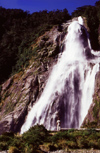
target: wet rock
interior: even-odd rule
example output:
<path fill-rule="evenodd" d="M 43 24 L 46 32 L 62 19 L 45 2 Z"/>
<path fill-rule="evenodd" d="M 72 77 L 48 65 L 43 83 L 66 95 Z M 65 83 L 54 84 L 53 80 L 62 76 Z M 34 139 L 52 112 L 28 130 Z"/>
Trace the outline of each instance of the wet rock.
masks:
<path fill-rule="evenodd" d="M 0 121 L 0 134 L 2 134 L 2 133 L 11 131 L 16 132 L 20 132 L 20 129 L 22 125 L 24 122 L 25 116 L 27 113 L 27 107 L 23 107 L 23 105 L 20 105 L 20 106 L 16 108 L 13 112 L 10 113 L 6 116 Z"/>
<path fill-rule="evenodd" d="M 44 57 L 48 55 L 48 48 L 47 50 L 46 48 L 42 50 L 39 54 L 41 57 Z"/>
<path fill-rule="evenodd" d="M 82 127 L 96 128 L 100 128 L 100 73 L 99 71 L 96 75 L 95 82 L 95 86 L 93 98 L 93 101 L 88 111 L 88 113 L 85 118 L 82 124 Z"/>
<path fill-rule="evenodd" d="M 13 81 L 13 77 L 9 78 L 3 85 L 2 83 L 2 91 L 7 90 L 9 88 Z"/>
<path fill-rule="evenodd" d="M 52 46 L 53 44 L 53 42 L 51 41 L 47 41 L 45 45 L 46 45 L 46 47 Z"/>
<path fill-rule="evenodd" d="M 35 102 L 39 92 L 39 87 L 38 76 L 35 76 L 33 80 L 31 81 L 30 88 L 29 96 L 29 100 L 31 104 L 32 106 L 34 102 Z"/>
<path fill-rule="evenodd" d="M 4 118 L 1 122 L 0 120 L 0 134 L 4 133 L 5 131 L 8 132 L 9 132 L 11 128 L 11 124 L 13 121 L 13 114 L 12 113 L 10 114 L 5 117 Z"/>

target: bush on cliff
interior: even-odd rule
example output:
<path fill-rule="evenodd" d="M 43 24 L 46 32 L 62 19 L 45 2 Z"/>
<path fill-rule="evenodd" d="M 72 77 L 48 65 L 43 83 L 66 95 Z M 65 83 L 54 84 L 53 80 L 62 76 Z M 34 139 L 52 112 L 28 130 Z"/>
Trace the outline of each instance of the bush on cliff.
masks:
<path fill-rule="evenodd" d="M 21 69 L 22 71 L 24 66 L 28 66 L 28 62 L 32 55 L 31 53 L 32 51 L 30 48 L 31 44 L 33 44 L 35 43 L 37 38 L 45 33 L 45 31 L 49 30 L 54 26 L 52 25 L 57 25 L 62 23 L 70 19 L 70 16 L 67 10 L 67 9 L 62 10 L 50 11 L 50 12 L 46 10 L 38 12 L 35 12 L 31 14 L 27 11 L 24 12 L 23 10 L 19 9 L 7 9 L 0 7 L 0 73 L 0 84 L 4 81 L 10 76 L 12 72 L 12 67 L 14 73 L 20 71 Z"/>

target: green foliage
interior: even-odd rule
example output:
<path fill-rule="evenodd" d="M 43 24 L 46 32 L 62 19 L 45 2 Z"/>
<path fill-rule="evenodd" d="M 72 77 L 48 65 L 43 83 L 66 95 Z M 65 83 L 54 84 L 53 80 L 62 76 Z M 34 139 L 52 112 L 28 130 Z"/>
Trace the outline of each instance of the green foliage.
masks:
<path fill-rule="evenodd" d="M 8 148 L 8 143 L 3 141 L 2 143 L 0 140 L 0 151 L 5 150 L 9 149 Z"/>
<path fill-rule="evenodd" d="M 89 28 L 89 32 L 91 43 L 93 49 L 99 49 L 100 46 L 99 41 L 99 37 L 98 30 L 100 23 L 100 6 L 98 1 L 96 4 L 96 6 L 89 6 L 91 5 L 87 6 L 83 6 L 78 8 L 72 13 L 72 17 L 75 17 L 82 16 L 86 17 L 88 26 Z"/>
<path fill-rule="evenodd" d="M 6 105 L 5 110 L 5 114 L 9 113 L 13 111 L 16 105 L 16 103 L 14 103 L 11 101 L 9 101 Z"/>
<path fill-rule="evenodd" d="M 31 44 L 35 43 L 38 37 L 43 34 L 48 30 L 54 25 L 59 25 L 65 21 L 70 19 L 70 15 L 68 13 L 67 9 L 52 11 L 48 11 L 46 10 L 29 14 L 29 12 L 18 9 L 7 9 L 0 7 L 0 73 L 0 84 L 7 79 L 10 75 L 15 73 L 21 71 L 29 65 L 29 61 L 33 56 L 37 56 L 31 48 L 30 49 Z M 100 1 L 96 1 L 95 6 L 85 6 L 77 8 L 72 14 L 72 17 L 80 16 L 81 15 L 86 17 L 89 29 L 90 29 L 90 35 L 92 47 L 94 49 L 98 49 L 100 41 L 100 39 L 98 43 L 98 39 L 100 34 Z"/>
<path fill-rule="evenodd" d="M 54 143 L 62 139 L 67 139 L 68 137 L 68 133 L 66 131 L 62 132 L 61 131 L 51 137 L 51 141 Z"/>
<path fill-rule="evenodd" d="M 53 151 L 61 149 L 90 149 L 88 148 L 100 149 L 100 131 L 96 131 L 95 129 L 77 130 L 73 130 L 73 129 L 65 131 L 61 131 L 54 133 L 51 132 L 46 130 L 42 125 L 37 125 L 31 128 L 21 136 L 20 135 L 16 135 L 10 132 L 11 133 L 4 133 L 4 134 L 0 136 L 0 151 L 4 150 L 8 150 L 12 152 L 10 153 L 34 153 L 42 153 L 40 145 L 41 147 L 46 149 L 45 150 L 49 151 Z"/>
<path fill-rule="evenodd" d="M 51 142 L 52 142 L 55 147 L 56 145 L 56 149 L 60 149 L 58 148 L 62 149 L 67 147 L 68 148 L 74 149 L 78 148 L 76 149 L 80 149 L 87 148 L 85 149 L 92 148 L 98 149 L 99 148 L 98 141 L 97 141 L 100 136 L 99 133 L 100 135 L 100 131 L 96 131 L 95 129 L 91 129 L 83 130 L 84 131 L 80 130 L 71 129 L 67 131 L 61 131 L 51 137 Z"/>
<path fill-rule="evenodd" d="M 31 144 L 38 146 L 44 142 L 42 141 L 45 141 L 48 135 L 48 133 L 46 129 L 45 130 L 44 126 L 40 125 L 40 126 L 37 125 L 29 129 L 29 131 L 23 134 L 23 138 L 27 143 L 28 145 Z"/>
<path fill-rule="evenodd" d="M 27 132 L 23 134 L 22 138 L 26 144 L 25 145 L 29 151 L 29 147 L 30 148 L 33 150 L 37 150 L 38 149 L 40 144 L 44 144 L 42 143 L 45 142 L 48 136 L 48 131 L 44 128 L 45 127 L 41 125 L 37 125 L 29 129 L 29 131 L 27 131 Z"/>
<path fill-rule="evenodd" d="M 0 136 L 0 150 L 8 150 L 8 148 L 12 141 L 14 137 L 14 134 L 12 132 L 8 133 L 7 132 L 5 133 L 4 134 Z"/>
<path fill-rule="evenodd" d="M 9 153 L 21 153 L 17 147 L 15 147 L 11 146 L 9 149 Z"/>
<path fill-rule="evenodd" d="M 35 152 L 39 153 L 39 145 L 46 141 L 47 138 L 49 133 L 48 132 L 41 124 L 40 126 L 38 125 L 35 126 L 29 129 L 29 131 L 28 131 L 21 136 L 17 135 L 14 135 L 14 134 L 10 132 L 11 133 L 7 133 L 7 132 L 0 136 L 0 150 L 8 150 L 9 148 L 9 152 L 14 153 L 31 153 Z"/>
<path fill-rule="evenodd" d="M 32 56 L 35 56 L 30 48 L 31 44 L 35 43 L 37 38 L 41 35 L 45 33 L 45 31 L 49 30 L 53 25 L 57 24 L 61 24 L 61 23 L 66 21 L 66 20 L 70 19 L 70 15 L 68 13 L 67 9 L 61 10 L 51 11 L 49 12 L 46 10 L 29 14 L 29 12 L 24 12 L 23 10 L 17 9 L 7 9 L 0 7 L 0 73 L 0 84 L 7 79 L 12 72 L 12 67 L 13 69 L 13 73 L 19 72 L 19 71 L 23 70 L 23 68 L 28 66 L 30 58 L 32 58 Z"/>

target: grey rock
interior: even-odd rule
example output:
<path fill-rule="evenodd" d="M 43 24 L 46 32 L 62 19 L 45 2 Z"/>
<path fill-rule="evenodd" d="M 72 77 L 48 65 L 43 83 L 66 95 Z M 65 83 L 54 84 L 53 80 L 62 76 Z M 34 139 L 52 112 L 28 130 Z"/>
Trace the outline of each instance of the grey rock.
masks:
<path fill-rule="evenodd" d="M 31 46 L 34 50 L 34 46 L 38 48 L 37 53 L 38 55 L 36 60 L 30 61 L 30 66 L 22 72 L 16 74 L 10 78 L 3 84 L 2 85 L 1 94 L 0 113 L 0 134 L 7 131 L 19 132 L 21 127 L 25 120 L 27 116 L 28 112 L 32 106 L 37 100 L 40 96 L 45 86 L 53 65 L 57 62 L 57 56 L 63 47 L 62 47 L 64 42 L 63 42 L 65 35 L 67 26 L 69 25 L 65 24 L 64 23 L 64 27 L 62 24 L 62 30 L 58 31 L 58 27 L 54 26 L 51 30 L 46 32 L 43 36 L 39 37 L 35 45 Z"/>

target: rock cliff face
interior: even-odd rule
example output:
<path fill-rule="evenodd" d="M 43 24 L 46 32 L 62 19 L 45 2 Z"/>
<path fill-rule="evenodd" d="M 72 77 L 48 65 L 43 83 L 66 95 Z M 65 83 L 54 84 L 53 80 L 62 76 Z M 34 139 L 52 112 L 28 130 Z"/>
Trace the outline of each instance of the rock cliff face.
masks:
<path fill-rule="evenodd" d="M 34 49 L 36 53 L 36 56 L 31 58 L 33 59 L 30 62 L 30 66 L 22 72 L 16 74 L 10 78 L 5 83 L 1 85 L 0 90 L 1 95 L 0 98 L 0 134 L 1 134 L 6 131 L 8 131 L 19 132 L 22 125 L 30 108 L 34 104 L 41 94 L 41 93 L 45 86 L 46 81 L 54 63 L 56 63 L 58 54 L 64 48 L 63 43 L 63 39 L 66 33 L 67 25 L 67 24 L 61 27 L 54 26 L 50 31 L 46 32 L 43 36 L 39 37 L 36 43 L 31 46 L 33 51 Z"/>
<path fill-rule="evenodd" d="M 95 82 L 95 86 L 93 98 L 93 101 L 88 112 L 87 116 L 86 116 L 82 125 L 82 127 L 93 128 L 100 128 L 100 72 L 98 72 L 96 76 Z"/>
<path fill-rule="evenodd" d="M 32 50 L 34 50 L 36 54 L 31 60 L 30 63 L 29 67 L 22 72 L 18 73 L 11 77 L 4 83 L 0 86 L 0 134 L 7 131 L 20 132 L 20 129 L 24 122 L 26 118 L 27 114 L 31 107 L 37 100 L 40 96 L 44 88 L 48 77 L 53 65 L 57 62 L 58 53 L 61 52 L 64 48 L 64 43 L 63 41 L 65 36 L 67 32 L 67 28 L 69 23 L 67 23 L 60 26 L 54 26 L 50 31 L 46 32 L 43 36 L 39 37 L 36 43 L 31 46 Z M 100 127 L 100 109 L 99 111 L 100 105 L 100 72 L 99 72 L 96 77 L 95 91 L 93 99 L 93 102 L 85 119 L 82 126 L 85 127 Z"/>

